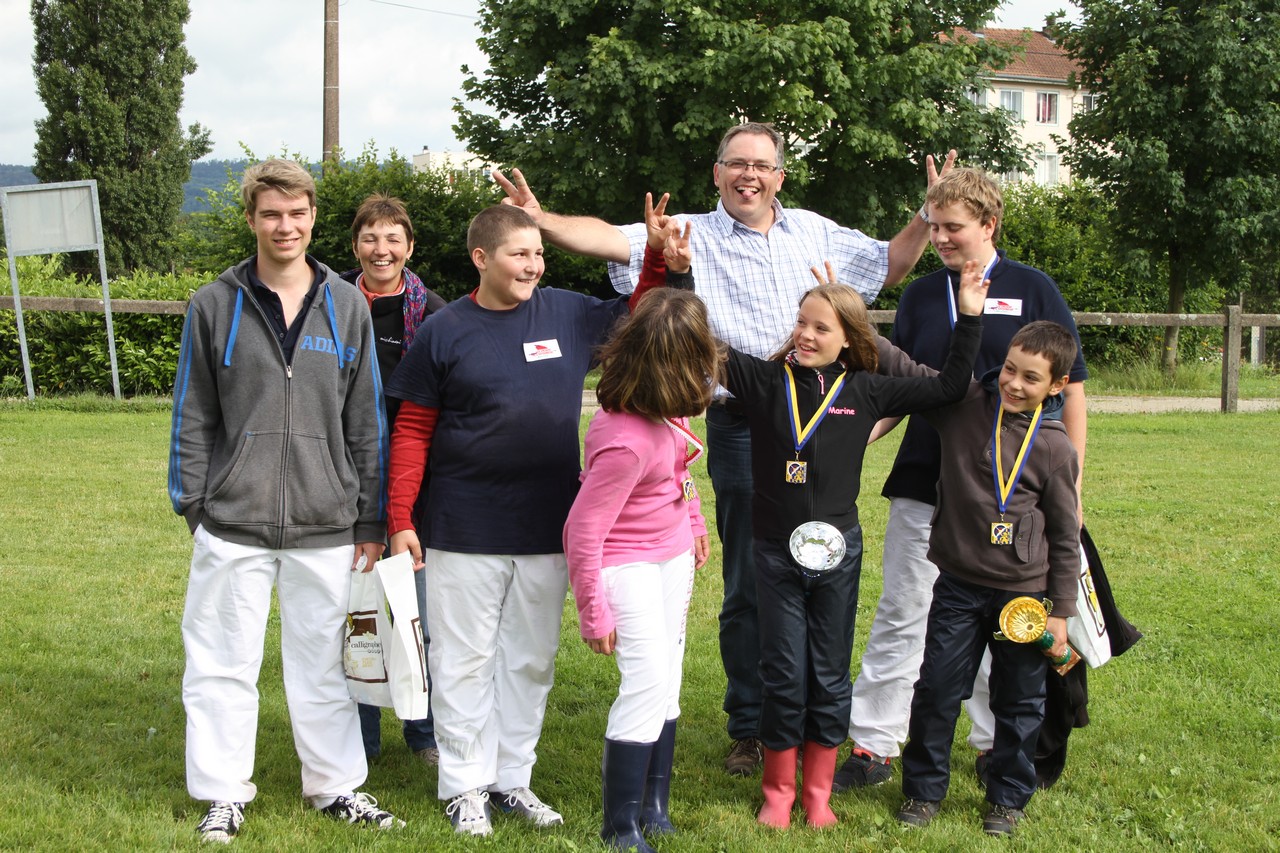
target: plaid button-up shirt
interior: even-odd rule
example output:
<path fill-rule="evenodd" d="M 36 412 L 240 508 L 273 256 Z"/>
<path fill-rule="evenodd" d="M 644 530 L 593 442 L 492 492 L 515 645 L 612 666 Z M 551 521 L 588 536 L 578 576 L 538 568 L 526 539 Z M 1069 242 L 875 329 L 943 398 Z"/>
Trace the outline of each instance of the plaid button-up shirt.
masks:
<path fill-rule="evenodd" d="M 841 282 L 853 286 L 870 305 L 879 292 L 888 273 L 888 243 L 872 239 L 860 232 L 803 209 L 786 209 L 774 200 L 775 221 L 766 236 L 732 219 L 720 203 L 714 212 L 676 217 L 679 222 L 692 221 L 693 270 L 697 292 L 706 304 L 714 333 L 734 348 L 757 357 L 766 358 L 790 335 L 800 297 L 816 283 L 809 269 L 831 260 Z M 623 294 L 633 292 L 641 269 L 647 237 L 644 223 L 619 227 L 630 243 L 631 255 L 629 264 L 608 264 L 614 289 Z"/>

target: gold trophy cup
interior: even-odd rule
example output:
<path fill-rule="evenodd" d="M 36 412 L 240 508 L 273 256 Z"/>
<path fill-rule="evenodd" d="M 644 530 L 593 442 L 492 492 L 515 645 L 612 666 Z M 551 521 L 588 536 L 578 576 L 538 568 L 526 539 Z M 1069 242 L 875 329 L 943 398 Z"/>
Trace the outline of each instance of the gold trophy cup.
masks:
<path fill-rule="evenodd" d="M 999 617 L 1000 631 L 994 634 L 995 638 L 1024 644 L 1031 643 L 1047 654 L 1054 644 L 1055 638 L 1046 629 L 1047 621 L 1052 605 L 1027 596 L 1022 596 L 1009 601 L 1002 610 Z M 1051 665 L 1061 675 L 1066 675 L 1081 659 L 1079 653 L 1069 645 L 1061 658 L 1051 659 Z"/>

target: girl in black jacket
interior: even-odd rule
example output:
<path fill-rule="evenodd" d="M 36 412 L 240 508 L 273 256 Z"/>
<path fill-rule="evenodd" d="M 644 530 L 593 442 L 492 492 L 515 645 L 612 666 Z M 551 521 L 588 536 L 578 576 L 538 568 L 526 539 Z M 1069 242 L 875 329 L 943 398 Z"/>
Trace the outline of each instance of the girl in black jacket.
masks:
<path fill-rule="evenodd" d="M 986 285 L 978 263 L 970 263 L 962 271 L 957 320 L 946 366 L 937 376 L 905 378 L 877 375 L 877 338 L 860 295 L 849 286 L 823 283 L 801 298 L 792 336 L 768 361 L 730 350 L 724 383 L 746 412 L 752 441 L 753 512 L 764 702 L 760 721 L 764 758 L 762 824 L 787 828 L 795 797 L 797 758 L 802 743 L 805 750 L 802 801 L 810 826 L 823 827 L 837 822 L 828 804 L 838 745 L 845 739 L 850 711 L 850 667 L 862 546 L 856 503 L 865 446 L 878 420 L 957 401 L 968 387 L 979 342 Z M 687 228 L 682 235 L 673 226 L 662 255 L 647 251 L 645 275 L 662 276 L 665 267 L 685 278 L 691 259 Z"/>

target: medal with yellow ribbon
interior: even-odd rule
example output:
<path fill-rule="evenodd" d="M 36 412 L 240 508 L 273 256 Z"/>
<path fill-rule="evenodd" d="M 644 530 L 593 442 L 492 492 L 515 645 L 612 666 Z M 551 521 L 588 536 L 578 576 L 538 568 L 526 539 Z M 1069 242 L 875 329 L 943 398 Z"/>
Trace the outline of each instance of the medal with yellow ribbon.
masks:
<path fill-rule="evenodd" d="M 997 503 L 1000 520 L 991 524 L 991 545 L 1011 545 L 1013 541 L 1013 523 L 1005 520 L 1005 513 L 1011 496 L 1016 489 L 1041 424 L 1043 404 L 1037 406 L 1034 412 L 1008 478 L 1004 478 L 1001 445 L 1001 431 L 1004 408 L 1000 403 L 993 424 L 993 472 Z"/>
<path fill-rule="evenodd" d="M 839 393 L 847 375 L 847 371 L 841 373 L 819 404 L 817 410 L 806 424 L 802 425 L 800 419 L 795 377 L 789 364 L 783 363 L 788 394 L 786 399 L 790 418 L 795 454 L 795 460 L 787 460 L 784 475 L 786 483 L 793 484 L 804 484 L 807 480 L 807 462 L 800 460 L 801 450 L 814 433 L 820 423 L 826 415 L 831 404 Z"/>

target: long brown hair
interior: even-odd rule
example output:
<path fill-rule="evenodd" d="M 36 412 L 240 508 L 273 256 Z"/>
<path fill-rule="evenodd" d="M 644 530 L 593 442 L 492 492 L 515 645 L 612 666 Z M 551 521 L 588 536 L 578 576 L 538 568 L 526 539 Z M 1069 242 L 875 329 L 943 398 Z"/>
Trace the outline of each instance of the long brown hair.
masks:
<path fill-rule="evenodd" d="M 689 292 L 662 288 L 645 295 L 629 318 L 622 322 L 611 339 L 599 352 L 602 374 L 596 393 L 601 407 L 608 411 L 634 413 L 655 419 L 693 416 L 701 413 L 709 404 L 725 355 L 711 331 L 706 309 L 701 299 Z"/>
<path fill-rule="evenodd" d="M 847 285 L 835 283 L 819 285 L 806 292 L 799 301 L 798 308 L 809 298 L 821 299 L 829 304 L 837 316 L 849 346 L 841 350 L 840 358 L 850 369 L 876 372 L 878 365 L 877 334 L 870 322 L 865 302 L 857 291 Z M 781 362 L 794 348 L 791 336 L 769 359 Z"/>

